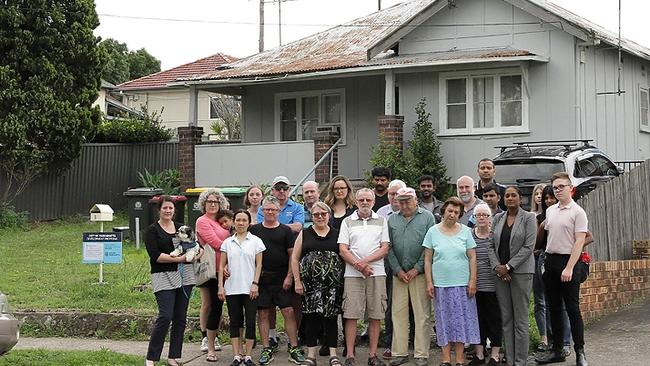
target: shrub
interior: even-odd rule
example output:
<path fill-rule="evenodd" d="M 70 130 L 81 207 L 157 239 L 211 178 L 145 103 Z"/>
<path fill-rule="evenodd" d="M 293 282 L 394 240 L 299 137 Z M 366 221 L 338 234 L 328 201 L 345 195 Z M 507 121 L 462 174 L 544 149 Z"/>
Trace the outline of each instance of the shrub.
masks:
<path fill-rule="evenodd" d="M 132 143 L 155 142 L 167 141 L 171 139 L 173 135 L 172 131 L 162 125 L 161 115 L 156 112 L 149 114 L 145 107 L 141 107 L 141 115 L 137 116 L 127 116 L 123 118 L 115 119 L 104 119 L 98 128 L 92 142 L 103 143 Z"/>
<path fill-rule="evenodd" d="M 170 195 L 176 195 L 180 194 L 180 171 L 177 169 L 168 169 L 152 174 L 146 168 L 144 173 L 140 172 L 138 174 L 138 178 L 141 184 L 145 187 L 158 188 L 163 190 L 163 194 Z"/>
<path fill-rule="evenodd" d="M 0 205 L 0 230 L 13 229 L 27 229 L 28 212 L 16 212 L 13 206 L 4 205 Z"/>

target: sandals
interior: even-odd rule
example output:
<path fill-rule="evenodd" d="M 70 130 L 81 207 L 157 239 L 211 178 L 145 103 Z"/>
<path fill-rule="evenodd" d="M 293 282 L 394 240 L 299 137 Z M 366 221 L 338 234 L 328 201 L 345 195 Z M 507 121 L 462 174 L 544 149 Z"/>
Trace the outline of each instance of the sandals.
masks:
<path fill-rule="evenodd" d="M 331 356 L 329 359 L 329 365 L 332 366 L 342 366 L 342 364 L 338 356 Z"/>
<path fill-rule="evenodd" d="M 217 358 L 216 354 L 208 354 L 206 357 L 206 361 L 209 362 L 217 362 Z"/>
<path fill-rule="evenodd" d="M 305 357 L 305 359 L 301 364 L 301 365 L 306 366 L 317 366 L 317 363 L 315 358 L 307 357 Z"/>

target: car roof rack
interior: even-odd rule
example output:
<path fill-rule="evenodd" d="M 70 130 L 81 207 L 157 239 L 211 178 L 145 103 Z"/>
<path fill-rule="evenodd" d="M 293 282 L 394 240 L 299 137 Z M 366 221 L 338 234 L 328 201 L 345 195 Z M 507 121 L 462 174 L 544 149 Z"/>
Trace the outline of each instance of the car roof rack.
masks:
<path fill-rule="evenodd" d="M 532 154 L 531 147 L 553 147 L 551 146 L 564 147 L 567 151 L 571 151 L 573 147 L 574 149 L 581 141 L 582 145 L 578 148 L 594 147 L 590 143 L 594 139 L 580 139 L 576 140 L 547 140 L 533 141 L 513 142 L 513 145 L 494 146 L 500 149 L 502 154 L 506 149 L 511 148 L 518 148 L 527 147 Z"/>

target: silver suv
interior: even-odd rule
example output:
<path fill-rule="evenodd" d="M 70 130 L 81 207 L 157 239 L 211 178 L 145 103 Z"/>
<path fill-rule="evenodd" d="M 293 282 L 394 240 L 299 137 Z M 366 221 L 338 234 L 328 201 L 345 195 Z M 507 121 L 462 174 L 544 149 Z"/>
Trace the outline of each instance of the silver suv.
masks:
<path fill-rule="evenodd" d="M 574 199 L 578 199 L 597 187 L 599 183 L 609 180 L 623 173 L 624 169 L 618 166 L 601 150 L 589 143 L 594 140 L 554 140 L 550 141 L 516 142 L 510 146 L 498 146 L 502 151 L 494 160 L 497 171 L 496 181 L 504 185 L 517 185 L 522 192 L 522 207 L 529 210 L 533 186 L 541 183 L 550 183 L 551 176 L 557 172 L 564 171 L 568 173 L 575 188 Z"/>
<path fill-rule="evenodd" d="M 19 337 L 19 322 L 10 312 L 9 305 L 6 296 L 0 292 L 0 356 L 12 349 L 17 344 Z"/>

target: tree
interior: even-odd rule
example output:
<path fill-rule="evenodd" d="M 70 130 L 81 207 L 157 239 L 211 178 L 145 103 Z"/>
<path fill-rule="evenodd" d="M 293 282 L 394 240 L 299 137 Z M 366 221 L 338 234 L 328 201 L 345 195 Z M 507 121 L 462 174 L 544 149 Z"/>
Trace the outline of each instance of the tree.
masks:
<path fill-rule="evenodd" d="M 229 140 L 235 140 L 240 139 L 241 131 L 240 127 L 241 107 L 241 103 L 232 96 L 220 94 L 210 99 L 211 109 L 220 120 L 212 123 L 211 128 L 216 134 Z"/>
<path fill-rule="evenodd" d="M 143 48 L 136 51 L 129 51 L 127 45 L 111 38 L 108 38 L 100 42 L 100 47 L 107 55 L 107 61 L 102 75 L 103 79 L 114 84 L 119 84 L 160 71 L 161 63 Z"/>
<path fill-rule="evenodd" d="M 446 185 L 449 178 L 446 175 L 446 168 L 440 150 L 440 143 L 437 139 L 430 120 L 430 113 L 426 112 L 426 101 L 423 97 L 415 108 L 417 116 L 413 132 L 413 139 L 408 142 L 405 152 L 397 145 L 386 143 L 384 137 L 380 134 L 378 144 L 371 147 L 371 156 L 369 162 L 370 166 L 375 167 L 381 166 L 390 168 L 395 178 L 403 180 L 409 187 L 416 187 L 418 178 L 422 175 L 432 175 L 436 180 L 438 186 L 437 195 L 446 195 Z M 371 182 L 370 172 L 366 172 L 366 177 L 369 183 Z"/>
<path fill-rule="evenodd" d="M 22 1 L 16 0 L 1 0 L 0 5 L 0 105 L 0 205 L 6 205 L 22 192 L 33 179 L 43 174 L 59 172 L 69 167 L 70 162 L 79 156 L 82 143 L 93 134 L 101 116 L 99 107 L 90 107 L 98 95 L 104 58 L 97 46 L 99 39 L 93 35 L 93 31 L 99 24 L 93 0 L 71 0 L 63 1 L 41 0 Z"/>

